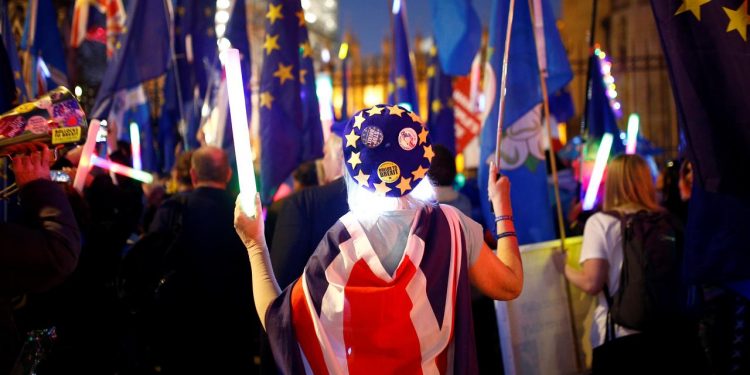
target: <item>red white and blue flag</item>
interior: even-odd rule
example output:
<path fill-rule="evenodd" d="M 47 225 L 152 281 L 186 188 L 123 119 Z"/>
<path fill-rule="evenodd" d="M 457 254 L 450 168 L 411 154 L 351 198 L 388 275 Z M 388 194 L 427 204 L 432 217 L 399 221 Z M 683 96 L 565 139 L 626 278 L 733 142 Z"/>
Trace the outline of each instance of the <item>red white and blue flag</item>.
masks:
<path fill-rule="evenodd" d="M 477 372 L 465 239 L 457 213 L 452 207 L 427 207 L 418 213 L 411 228 L 402 259 L 393 276 L 384 269 L 359 223 L 352 213 L 346 214 L 330 229 L 309 261 L 302 276 L 277 298 L 266 313 L 266 327 L 277 364 L 282 374 L 359 374 L 368 373 L 391 374 L 472 374 Z"/>

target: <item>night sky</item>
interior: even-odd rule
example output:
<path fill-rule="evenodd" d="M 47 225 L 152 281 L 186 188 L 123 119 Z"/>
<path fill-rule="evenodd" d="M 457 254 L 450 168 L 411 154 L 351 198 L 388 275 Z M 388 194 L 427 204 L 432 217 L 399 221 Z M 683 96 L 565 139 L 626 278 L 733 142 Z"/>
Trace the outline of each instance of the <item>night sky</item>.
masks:
<path fill-rule="evenodd" d="M 390 20 L 391 0 L 339 0 L 340 29 L 342 33 L 347 30 L 352 32 L 361 43 L 362 54 L 365 56 L 379 53 L 382 40 L 389 34 Z M 401 0 L 406 4 L 409 23 L 408 27 L 411 44 L 415 35 L 420 34 L 424 37 L 431 36 L 432 32 L 432 17 L 430 7 L 430 0 Z M 471 0 L 485 28 L 488 24 L 492 0 Z"/>

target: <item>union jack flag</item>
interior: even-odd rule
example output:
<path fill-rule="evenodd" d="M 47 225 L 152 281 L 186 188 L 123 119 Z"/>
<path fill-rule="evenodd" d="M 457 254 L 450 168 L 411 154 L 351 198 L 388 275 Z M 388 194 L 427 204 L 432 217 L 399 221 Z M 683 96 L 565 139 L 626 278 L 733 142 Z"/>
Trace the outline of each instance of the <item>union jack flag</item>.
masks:
<path fill-rule="evenodd" d="M 418 213 L 410 230 L 402 259 L 393 276 L 384 269 L 358 221 L 352 213 L 346 214 L 330 229 L 309 261 L 302 276 L 277 298 L 266 313 L 266 327 L 279 371 L 285 374 L 359 374 L 376 372 L 382 374 L 475 374 L 477 370 L 465 241 L 457 212 L 451 206 L 426 207 Z"/>

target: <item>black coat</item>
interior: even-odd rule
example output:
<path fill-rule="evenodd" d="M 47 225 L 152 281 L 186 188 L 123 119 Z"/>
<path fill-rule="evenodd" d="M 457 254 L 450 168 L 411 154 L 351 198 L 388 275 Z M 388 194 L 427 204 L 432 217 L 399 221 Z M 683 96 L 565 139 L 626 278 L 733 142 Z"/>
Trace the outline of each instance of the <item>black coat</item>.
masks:
<path fill-rule="evenodd" d="M 80 232 L 70 205 L 62 189 L 53 182 L 45 180 L 37 180 L 26 185 L 20 191 L 20 196 L 24 222 L 19 224 L 0 224 L 0 375 L 9 372 L 19 349 L 19 338 L 13 319 L 11 308 L 11 297 L 32 292 L 41 292 L 61 283 L 76 267 L 81 246 Z"/>

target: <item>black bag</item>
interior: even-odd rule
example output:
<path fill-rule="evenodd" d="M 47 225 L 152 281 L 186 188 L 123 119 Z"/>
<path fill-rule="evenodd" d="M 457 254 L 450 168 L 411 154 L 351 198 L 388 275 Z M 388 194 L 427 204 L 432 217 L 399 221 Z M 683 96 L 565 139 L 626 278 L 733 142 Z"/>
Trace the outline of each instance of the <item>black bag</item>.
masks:
<path fill-rule="evenodd" d="M 682 276 L 683 250 L 682 243 L 683 234 L 681 228 L 667 213 L 640 211 L 634 214 L 623 214 L 616 212 L 605 212 L 616 217 L 621 221 L 624 254 L 619 287 L 615 295 L 610 295 L 605 284 L 605 295 L 608 300 L 612 321 L 621 326 L 643 332 L 663 329 L 686 321 L 697 305 L 697 297 L 698 289 L 684 284 Z"/>

